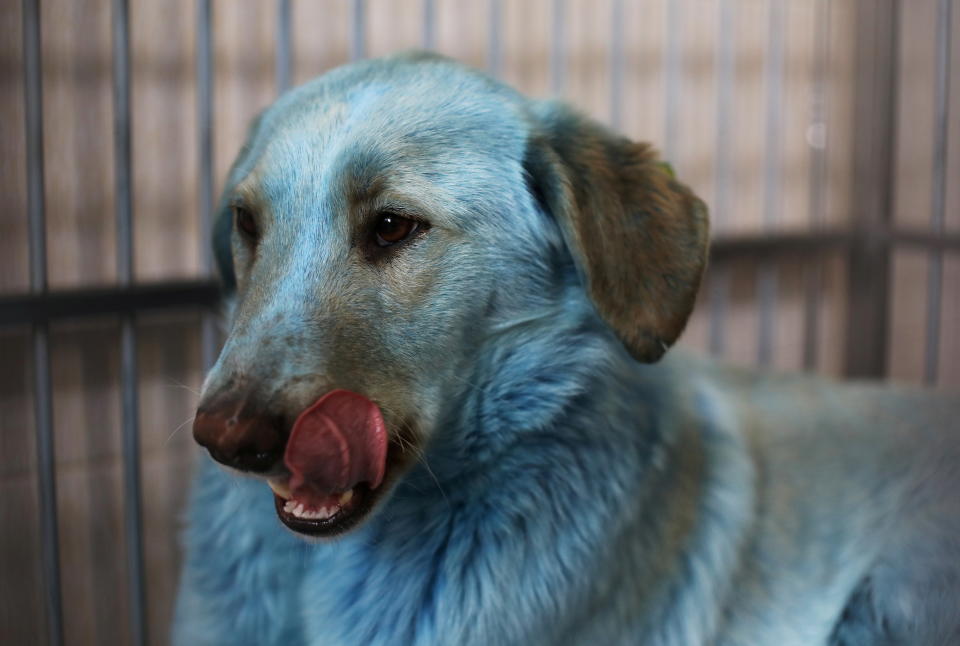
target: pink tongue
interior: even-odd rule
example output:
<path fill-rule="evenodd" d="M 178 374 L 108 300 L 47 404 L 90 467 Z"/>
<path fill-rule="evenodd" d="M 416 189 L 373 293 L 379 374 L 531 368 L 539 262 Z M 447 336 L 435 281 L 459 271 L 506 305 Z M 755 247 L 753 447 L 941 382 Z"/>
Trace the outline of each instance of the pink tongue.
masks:
<path fill-rule="evenodd" d="M 333 390 L 302 412 L 295 422 L 285 450 L 284 462 L 292 474 L 289 483 L 293 497 L 311 499 L 317 496 L 346 491 L 364 481 L 372 488 L 378 487 L 384 477 L 387 437 L 384 420 L 378 406 L 361 395 L 345 390 Z"/>

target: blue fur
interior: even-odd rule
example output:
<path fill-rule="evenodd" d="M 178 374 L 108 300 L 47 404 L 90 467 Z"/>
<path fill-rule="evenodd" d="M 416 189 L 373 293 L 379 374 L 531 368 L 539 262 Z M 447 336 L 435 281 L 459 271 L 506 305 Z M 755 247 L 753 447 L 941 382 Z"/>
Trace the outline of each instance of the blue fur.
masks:
<path fill-rule="evenodd" d="M 865 540 L 893 527 L 881 511 L 861 514 L 858 488 L 846 497 L 789 468 L 805 434 L 828 424 L 847 431 L 887 396 L 774 380 L 767 386 L 675 352 L 656 365 L 637 364 L 591 304 L 558 225 L 531 188 L 525 162 L 530 126 L 521 96 L 442 60 L 411 63 L 401 59 L 350 65 L 288 94 L 258 120 L 228 179 L 228 189 L 257 169 L 261 198 L 275 213 L 258 252 L 283 262 L 261 263 L 256 308 L 238 299 L 235 326 L 270 332 L 262 344 L 229 340 L 221 359 L 276 351 L 289 374 L 310 374 L 309 351 L 336 352 L 310 305 L 334 284 L 335 298 L 350 302 L 378 353 L 350 358 L 356 365 L 401 366 L 433 423 L 422 455 L 362 526 L 331 542 L 309 543 L 281 528 L 264 482 L 238 477 L 203 460 L 194 486 L 186 531 L 186 558 L 174 628 L 174 643 L 327 646 L 621 644 L 664 646 L 830 643 L 863 646 L 877 635 L 876 616 L 896 617 L 890 592 L 869 598 L 880 613 L 870 614 L 855 592 L 880 554 L 879 542 Z M 410 310 L 385 290 L 358 290 L 339 273 L 348 263 L 348 187 L 395 166 L 403 169 L 458 236 L 449 253 L 432 255 L 429 243 L 409 246 L 407 268 L 438 268 L 420 307 Z M 759 419 L 772 428 L 792 417 L 800 430 L 782 438 L 784 458 L 761 454 L 760 443 L 742 430 Z M 228 290 L 237 289 L 230 252 L 227 203 L 217 223 L 217 257 Z M 935 546 L 926 571 L 957 547 L 949 527 Z M 312 121 L 325 105 L 350 105 L 321 129 Z M 815 396 L 825 412 L 806 416 L 803 398 Z M 821 462 L 831 469 L 834 454 L 861 449 L 828 447 Z M 282 356 L 274 338 L 304 345 Z M 821 512 L 832 495 L 838 498 L 835 512 Z M 755 398 L 749 416 L 738 401 Z M 846 622 L 836 624 L 853 594 Z M 893 576 L 880 591 L 896 589 Z"/>
<path fill-rule="evenodd" d="M 182 596 L 179 644 L 222 643 L 223 635 L 238 635 L 252 644 L 506 644 L 617 643 L 626 624 L 635 622 L 635 633 L 690 629 L 667 621 L 680 592 L 649 602 L 663 609 L 657 624 L 622 615 L 615 595 L 648 593 L 623 580 L 614 590 L 607 577 L 595 576 L 643 556 L 619 551 L 643 549 L 644 521 L 653 511 L 643 503 L 656 472 L 652 453 L 667 444 L 661 434 L 672 425 L 670 368 L 637 365 L 598 320 L 587 303 L 573 297 L 555 315 L 507 331 L 486 342 L 484 357 L 464 385 L 463 398 L 452 402 L 423 462 L 404 479 L 381 511 L 365 526 L 335 542 L 309 546 L 285 532 L 274 517 L 270 493 L 262 484 L 238 479 L 208 465 L 202 471 L 193 497 L 187 589 L 203 582 L 202 598 L 214 600 L 213 607 L 197 613 L 190 595 Z M 589 613 L 609 614 L 617 634 L 590 635 L 606 641 L 571 641 L 578 630 L 589 630 Z M 210 622 L 192 629 L 185 616 L 201 616 Z M 689 643 L 668 636 L 658 643 Z M 723 517 L 715 522 L 734 525 L 734 519 Z M 624 500 L 637 502 L 624 510 Z"/>
<path fill-rule="evenodd" d="M 402 141 L 416 140 L 432 152 L 421 164 L 440 194 L 456 196 L 446 209 L 492 256 L 473 258 L 464 246 L 448 270 L 454 277 L 422 315 L 430 329 L 461 320 L 464 338 L 433 335 L 421 349 L 404 333 L 387 347 L 405 347 L 426 371 L 458 350 L 464 367 L 443 390 L 437 424 L 421 462 L 408 473 L 365 526 L 333 542 L 309 546 L 283 531 L 271 508 L 269 489 L 204 464 L 195 487 L 187 537 L 188 555 L 176 621 L 176 643 L 325 644 L 615 644 L 646 634 L 651 644 L 694 644 L 716 624 L 714 599 L 736 556 L 750 489 L 716 500 L 677 496 L 676 505 L 698 505 L 705 522 L 683 530 L 686 539 L 709 547 L 695 558 L 667 542 L 668 523 L 659 520 L 659 481 L 675 477 L 662 464 L 676 445 L 688 388 L 667 364 L 652 367 L 636 363 L 600 319 L 585 294 L 557 226 L 528 191 L 524 175 L 525 127 L 507 106 L 520 100 L 511 92 L 444 64 L 425 75 L 424 108 L 413 99 L 405 122 L 379 121 L 368 112 L 387 84 L 408 72 L 389 63 L 336 71 L 321 82 L 288 95 L 261 118 L 230 176 L 233 183 L 248 172 L 259 155 L 272 158 L 262 189 L 281 218 L 310 209 L 337 213 L 342 203 L 303 201 L 302 194 L 337 201 L 336 179 L 344 172 L 356 178 L 391 155 L 381 142 L 403 127 Z M 364 106 L 365 119 L 353 115 L 336 142 L 297 126 L 297 106 L 338 86 L 343 75 L 359 86 L 347 92 Z M 283 283 L 304 291 L 274 297 L 280 306 L 294 312 L 316 279 L 304 272 L 323 263 L 328 233 L 321 220 L 305 220 L 297 238 L 280 241 L 297 270 Z M 749 480 L 749 466 L 734 461 L 734 473 L 702 474 L 718 480 L 719 492 Z M 720 426 L 702 450 L 723 453 L 741 441 Z M 339 173 L 314 155 L 352 140 L 354 149 L 324 157 L 353 163 Z M 491 93 L 504 99 L 498 111 L 463 98 L 472 93 Z M 442 129 L 435 125 L 430 101 L 445 103 Z M 663 551 L 669 563 L 648 563 L 646 552 Z M 492 282 L 510 276 L 509 290 Z"/>

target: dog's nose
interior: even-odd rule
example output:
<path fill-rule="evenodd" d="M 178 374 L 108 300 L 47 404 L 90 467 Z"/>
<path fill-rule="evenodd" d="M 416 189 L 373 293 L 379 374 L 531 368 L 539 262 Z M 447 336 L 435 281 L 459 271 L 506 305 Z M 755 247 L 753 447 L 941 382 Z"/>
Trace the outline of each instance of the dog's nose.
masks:
<path fill-rule="evenodd" d="M 242 405 L 227 403 L 199 409 L 193 425 L 194 440 L 209 451 L 212 458 L 228 466 L 245 471 L 260 473 L 268 471 L 281 460 L 284 448 L 284 435 L 277 419 L 269 416 L 245 413 Z"/>

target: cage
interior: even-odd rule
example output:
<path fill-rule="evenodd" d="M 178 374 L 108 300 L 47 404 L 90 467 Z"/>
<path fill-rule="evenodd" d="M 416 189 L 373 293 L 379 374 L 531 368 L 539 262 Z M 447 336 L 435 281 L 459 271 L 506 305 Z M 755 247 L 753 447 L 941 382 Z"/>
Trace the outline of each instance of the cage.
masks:
<path fill-rule="evenodd" d="M 960 51 L 954 35 L 960 18 L 951 0 L 808 0 L 395 0 L 241 0 L 25 0 L 0 7 L 3 77 L 0 187 L 8 205 L 0 219 L 0 484 L 0 642 L 7 644 L 166 643 L 179 563 L 178 520 L 196 454 L 188 429 L 205 367 L 212 365 L 221 333 L 209 241 L 211 206 L 250 119 L 284 90 L 349 60 L 413 48 L 433 49 L 485 70 L 532 96 L 560 96 L 633 138 L 651 141 L 712 208 L 711 266 L 683 345 L 765 370 L 812 370 L 835 376 L 888 379 L 948 389 L 960 387 L 960 132 L 951 116 L 959 88 L 950 82 Z"/>

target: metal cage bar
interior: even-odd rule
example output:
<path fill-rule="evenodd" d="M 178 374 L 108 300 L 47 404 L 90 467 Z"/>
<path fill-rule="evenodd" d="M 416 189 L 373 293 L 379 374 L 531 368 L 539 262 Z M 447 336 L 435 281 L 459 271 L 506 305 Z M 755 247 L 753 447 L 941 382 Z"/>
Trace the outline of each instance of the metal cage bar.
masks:
<path fill-rule="evenodd" d="M 488 11 L 489 9 L 488 37 L 487 70 L 491 76 L 499 78 L 502 73 L 502 44 L 500 36 L 500 29 L 502 22 L 502 9 L 501 0 L 489 0 Z"/>
<path fill-rule="evenodd" d="M 284 93 L 291 85 L 292 32 L 291 15 L 291 0 L 277 0 L 276 54 L 275 71 L 277 91 L 278 95 Z"/>
<path fill-rule="evenodd" d="M 814 20 L 814 57 L 812 75 L 812 91 L 807 139 L 811 150 L 809 177 L 809 208 L 808 219 L 811 230 L 817 232 L 823 228 L 826 214 L 827 167 L 828 155 L 828 73 L 830 57 L 831 15 L 831 0 L 816 0 Z M 818 361 L 817 356 L 820 343 L 819 323 L 822 289 L 824 256 L 819 254 L 808 267 L 805 275 L 803 317 L 803 349 L 802 360 L 804 369 L 809 370 L 816 368 Z"/>
<path fill-rule="evenodd" d="M 715 193 L 710 225 L 714 232 L 722 231 L 728 220 L 730 211 L 730 193 L 731 175 L 730 152 L 733 139 L 731 135 L 735 127 L 733 105 L 734 98 L 736 41 L 734 5 L 733 0 L 718 0 L 717 69 L 718 80 L 717 85 L 715 162 Z M 708 346 L 711 353 L 722 357 L 725 350 L 725 322 L 730 289 L 730 269 L 724 265 L 713 269 L 710 276 L 708 298 L 709 317 Z"/>
<path fill-rule="evenodd" d="M 888 232 L 892 218 L 895 178 L 896 107 L 898 86 L 897 65 L 899 47 L 897 31 L 899 0 L 857 0 L 856 81 L 854 91 L 854 108 L 858 117 L 854 125 L 854 192 L 857 196 L 852 214 L 855 239 L 848 258 L 847 292 L 848 302 L 844 372 L 850 377 L 883 377 L 887 369 L 889 278 L 890 253 L 878 232 Z"/>
<path fill-rule="evenodd" d="M 624 9 L 623 0 L 613 0 L 611 10 L 609 63 L 610 69 L 610 124 L 615 129 L 620 128 L 622 117 L 623 87 L 624 79 Z"/>
<path fill-rule="evenodd" d="M 558 97 L 563 95 L 565 88 L 565 72 L 566 68 L 565 61 L 566 54 L 564 45 L 565 32 L 566 0 L 553 0 L 551 7 L 551 37 L 549 65 L 551 94 Z"/>
<path fill-rule="evenodd" d="M 786 31 L 786 7 L 783 0 L 769 0 L 768 49 L 765 74 L 767 89 L 765 140 L 764 191 L 764 228 L 773 231 L 781 218 L 781 199 L 782 145 L 780 139 L 783 120 L 783 78 Z M 773 262 L 767 261 L 760 264 L 757 277 L 759 328 L 757 344 L 757 364 L 764 367 L 770 366 L 774 360 L 776 322 L 775 318 L 779 279 L 778 274 L 778 265 Z"/>
<path fill-rule="evenodd" d="M 826 253 L 849 253 L 850 309 L 847 332 L 847 374 L 880 377 L 885 373 L 889 256 L 893 247 L 913 245 L 930 253 L 923 376 L 929 384 L 937 380 L 943 281 L 943 253 L 960 253 L 960 235 L 945 231 L 949 115 L 952 0 L 938 0 L 932 196 L 929 231 L 902 232 L 891 228 L 897 96 L 898 0 L 858 0 L 858 77 L 856 90 L 855 181 L 858 198 L 853 231 L 825 231 L 827 179 L 827 120 L 831 1 L 816 0 L 813 84 L 810 118 L 810 232 L 799 234 L 772 231 L 779 213 L 785 2 L 771 0 L 765 196 L 766 233 L 756 236 L 717 237 L 710 248 L 714 265 L 710 293 L 710 350 L 722 354 L 730 285 L 729 263 L 749 255 L 769 264 L 786 254 L 802 254 L 815 261 L 807 278 L 804 315 L 804 366 L 815 367 L 819 337 L 817 323 L 822 287 L 822 259 Z M 0 296 L 0 325 L 31 324 L 38 491 L 40 500 L 40 530 L 47 642 L 56 645 L 63 643 L 63 606 L 60 565 L 49 325 L 56 319 L 111 314 L 120 319 L 123 478 L 126 488 L 124 515 L 132 643 L 147 643 L 146 594 L 143 550 L 136 313 L 153 308 L 202 308 L 202 351 L 205 370 L 213 363 L 216 346 L 216 319 L 210 310 L 218 301 L 210 239 L 214 210 L 212 1 L 198 0 L 196 60 L 202 280 L 144 285 L 135 283 L 132 194 L 129 13 L 128 0 L 112 0 L 114 140 L 115 165 L 117 285 L 107 288 L 49 291 L 47 281 L 40 7 L 35 0 L 23 0 L 23 54 L 30 293 Z M 729 151 L 733 140 L 736 42 L 733 0 L 719 0 L 718 82 L 714 219 L 720 231 L 731 211 L 731 166 Z M 682 9 L 679 1 L 667 4 L 664 65 L 664 136 L 666 157 L 675 163 L 680 155 L 682 84 Z M 610 45 L 610 119 L 615 128 L 621 123 L 625 73 L 623 0 L 612 0 Z M 291 0 L 277 0 L 276 84 L 280 93 L 291 84 L 292 41 Z M 566 0 L 552 0 L 550 83 L 554 95 L 564 93 Z M 758 359 L 762 364 L 773 360 L 773 314 L 776 297 L 776 275 L 770 292 L 761 267 Z M 488 70 L 495 75 L 503 73 L 502 0 L 489 0 Z M 354 60 L 366 56 L 365 0 L 352 0 L 350 54 Z M 436 46 L 436 0 L 423 0 L 423 45 Z"/>
<path fill-rule="evenodd" d="M 147 642 L 146 598 L 142 533 L 142 495 L 141 484 L 136 320 L 133 312 L 121 317 L 120 324 L 123 479 L 125 487 L 124 506 L 124 520 L 127 549 L 127 570 L 130 599 L 130 626 L 132 643 L 141 646 Z M 114 128 L 115 191 L 118 283 L 123 287 L 133 283 L 134 261 L 131 141 L 129 8 L 128 0 L 112 0 L 112 40 Z"/>
<path fill-rule="evenodd" d="M 213 226 L 214 191 L 213 122 L 213 60 L 212 37 L 212 0 L 198 0 L 196 64 L 197 76 L 197 107 L 199 159 L 199 234 L 201 269 L 203 276 L 211 276 L 213 272 L 213 255 L 211 234 Z M 217 333 L 217 323 L 215 315 L 209 311 L 204 311 L 201 318 L 201 360 L 204 373 L 212 367 L 216 359 Z"/>
<path fill-rule="evenodd" d="M 423 0 L 422 15 L 422 46 L 426 49 L 430 50 L 436 48 L 436 11 L 435 0 Z"/>
<path fill-rule="evenodd" d="M 681 100 L 680 78 L 682 69 L 682 55 L 680 45 L 682 34 L 682 25 L 681 2 L 674 1 L 667 3 L 666 20 L 666 51 L 664 57 L 664 98 L 665 102 L 664 129 L 664 153 L 667 161 L 676 164 L 678 156 L 679 136 L 679 111 Z"/>
<path fill-rule="evenodd" d="M 63 621 L 53 419 L 53 404 L 49 348 L 49 331 L 47 321 L 33 323 L 32 330 L 34 406 L 38 496 L 41 507 L 39 515 L 40 521 L 41 561 L 46 620 L 47 643 L 58 646 L 63 643 Z M 28 237 L 31 293 L 44 294 L 47 290 L 47 265 L 44 170 L 44 153 L 40 11 L 39 3 L 32 0 L 22 0 L 26 153 Z"/>
<path fill-rule="evenodd" d="M 931 230 L 935 235 L 943 232 L 945 223 L 947 155 L 949 142 L 950 74 L 952 0 L 939 0 L 937 18 L 936 49 L 933 173 L 931 192 Z M 928 294 L 924 367 L 924 381 L 929 384 L 936 383 L 939 369 L 938 362 L 942 309 L 943 257 L 941 250 L 932 250 L 929 256 Z"/>
<path fill-rule="evenodd" d="M 366 9 L 364 0 L 352 0 L 351 9 L 351 23 L 350 58 L 355 61 L 366 57 Z"/>

